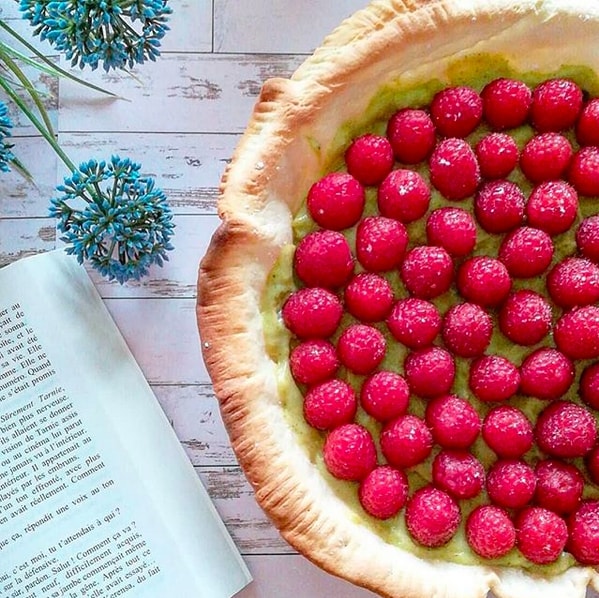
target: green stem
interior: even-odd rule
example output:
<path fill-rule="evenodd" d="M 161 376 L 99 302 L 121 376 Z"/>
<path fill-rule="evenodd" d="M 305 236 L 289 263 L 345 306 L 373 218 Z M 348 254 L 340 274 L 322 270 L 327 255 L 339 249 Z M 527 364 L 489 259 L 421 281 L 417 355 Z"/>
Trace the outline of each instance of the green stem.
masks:
<path fill-rule="evenodd" d="M 7 84 L 5 80 L 0 77 L 0 86 L 15 103 L 19 108 L 27 117 L 42 136 L 51 146 L 71 172 L 78 170 L 73 163 L 59 145 L 54 137 L 50 132 L 29 108 L 19 95 Z"/>
<path fill-rule="evenodd" d="M 9 26 L 0 18 L 0 27 L 9 33 L 15 39 L 31 52 L 47 66 L 43 67 L 16 50 L 5 45 L 5 49 L 9 51 L 14 55 L 30 64 L 55 76 L 62 76 L 91 89 L 118 99 L 126 99 L 118 95 L 86 81 L 72 74 L 56 65 L 32 45 Z"/>
<path fill-rule="evenodd" d="M 36 106 L 41 116 L 48 131 L 51 135 L 55 134 L 48 114 L 38 93 L 29 79 L 8 54 L 4 50 L 3 46 L 0 44 L 0 60 L 13 74 L 21 84 L 23 88 L 31 98 Z"/>

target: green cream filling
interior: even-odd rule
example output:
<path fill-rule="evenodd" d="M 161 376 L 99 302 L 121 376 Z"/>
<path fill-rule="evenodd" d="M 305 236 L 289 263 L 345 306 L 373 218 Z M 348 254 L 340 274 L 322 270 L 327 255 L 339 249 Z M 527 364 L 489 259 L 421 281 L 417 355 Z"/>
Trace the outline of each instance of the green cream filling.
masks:
<path fill-rule="evenodd" d="M 368 516 L 361 507 L 357 495 L 357 484 L 337 480 L 328 473 L 322 461 L 323 434 L 311 428 L 304 420 L 302 391 L 293 380 L 288 367 L 289 352 L 294 342 L 280 319 L 280 309 L 287 296 L 298 287 L 294 278 L 292 265 L 294 246 L 290 245 L 283 248 L 276 264 L 270 274 L 263 298 L 262 309 L 267 351 L 278 370 L 280 395 L 288 422 L 309 458 L 318 468 L 333 490 L 351 509 L 357 522 L 369 528 L 387 542 L 429 559 L 440 559 L 465 564 L 479 564 L 533 568 L 539 574 L 554 575 L 575 564 L 574 559 L 566 553 L 550 565 L 541 566 L 532 564 L 516 550 L 495 561 L 482 560 L 468 547 L 463 529 L 465 517 L 476 505 L 487 501 L 484 493 L 475 499 L 461 502 L 463 516 L 460 530 L 448 544 L 436 549 L 427 549 L 413 542 L 406 531 L 402 510 L 396 517 L 383 521 Z M 436 92 L 447 86 L 462 84 L 481 90 L 487 82 L 499 77 L 517 78 L 533 86 L 546 79 L 559 76 L 573 79 L 591 96 L 599 95 L 599 77 L 587 67 L 565 66 L 552 73 L 519 73 L 500 57 L 488 55 L 474 55 L 449 64 L 444 81 L 436 80 L 421 85 L 407 86 L 399 81 L 381 88 L 359 122 L 350 122 L 340 127 L 325 161 L 326 167 L 322 173 L 344 169 L 343 153 L 353 138 L 366 132 L 384 133 L 387 119 L 397 110 L 404 107 L 422 107 L 428 105 Z M 468 398 L 482 416 L 494 406 L 482 403 L 472 396 L 468 387 L 468 370 L 471 359 L 456 358 L 457 374 L 453 392 Z M 488 352 L 502 354 L 518 365 L 535 347 L 520 347 L 509 342 L 496 328 Z M 379 324 L 388 339 L 387 353 L 381 369 L 399 370 L 407 351 L 403 346 L 391 339 L 384 324 Z M 294 242 L 298 241 L 317 227 L 306 212 L 305 200 L 293 221 Z M 507 402 L 522 409 L 533 422 L 548 403 L 517 395 Z M 430 466 L 436 449 L 428 460 L 408 471 L 411 491 L 430 482 Z M 475 254 L 496 254 L 502 235 L 490 235 L 479 229 Z M 553 263 L 576 250 L 573 234 L 569 232 L 554 238 L 556 249 Z M 411 246 L 426 243 L 425 218 L 408 225 Z M 430 210 L 446 205 L 456 205 L 468 209 L 472 209 L 472 198 L 459 202 L 447 202 L 433 188 Z M 487 468 L 496 458 L 480 438 L 473 447 L 473 451 Z M 365 426 L 378 438 L 382 426 L 359 408 L 356 421 Z M 599 212 L 595 199 L 581 198 L 578 219 Z M 459 299 L 453 290 L 434 300 L 442 313 Z M 511 131 L 521 148 L 534 133 L 528 125 Z M 529 288 L 543 292 L 545 279 L 514 281 L 514 288 Z M 397 298 L 408 295 L 400 282 L 397 271 L 385 274 L 392 284 Z M 367 188 L 367 203 L 364 215 L 376 214 L 376 188 Z M 364 378 L 342 369 L 339 374 L 358 390 Z M 412 396 L 409 411 L 420 416 L 424 415 L 425 401 Z M 509 178 L 518 183 L 527 196 L 531 186 L 517 169 Z M 586 364 L 580 362 L 577 366 L 577 378 L 567 398 L 579 402 L 576 392 L 579 377 Z M 482 125 L 467 139 L 473 144 L 487 132 Z M 599 498 L 599 488 L 586 484 L 585 497 Z M 533 449 L 526 456 L 528 462 L 534 464 L 540 455 Z M 355 227 L 344 232 L 352 247 L 355 236 Z M 354 319 L 346 313 L 339 330 L 343 329 Z M 415 168 L 428 180 L 428 170 L 425 164 Z"/>

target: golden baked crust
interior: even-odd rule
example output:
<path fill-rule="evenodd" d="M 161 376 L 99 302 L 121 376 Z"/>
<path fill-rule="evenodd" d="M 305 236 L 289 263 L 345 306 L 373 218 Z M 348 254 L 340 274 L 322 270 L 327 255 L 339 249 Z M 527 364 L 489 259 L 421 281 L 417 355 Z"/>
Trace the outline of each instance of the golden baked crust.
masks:
<path fill-rule="evenodd" d="M 223 177 L 218 208 L 222 222 L 202 262 L 199 275 L 197 313 L 203 353 L 236 455 L 256 493 L 257 500 L 290 544 L 322 568 L 385 596 L 408 598 L 483 598 L 490 588 L 500 598 L 583 598 L 589 583 L 599 588 L 599 575 L 591 568 L 576 567 L 548 580 L 517 569 L 470 566 L 420 558 L 387 543 L 354 520 L 351 510 L 335 495 L 298 444 L 283 412 L 279 395 L 277 366 L 267 355 L 260 304 L 268 275 L 284 246 L 292 242 L 291 220 L 311 185 L 321 175 L 334 144 L 337 131 L 346 122 L 360 119 L 380 87 L 399 79 L 416 83 L 444 77 L 447 64 L 461 56 L 480 53 L 502 54 L 517 70 L 548 72 L 567 64 L 584 64 L 599 72 L 599 50 L 590 40 L 599 38 L 599 6 L 587 0 L 378 0 L 340 25 L 289 80 L 277 79 L 266 81 L 248 126 Z"/>

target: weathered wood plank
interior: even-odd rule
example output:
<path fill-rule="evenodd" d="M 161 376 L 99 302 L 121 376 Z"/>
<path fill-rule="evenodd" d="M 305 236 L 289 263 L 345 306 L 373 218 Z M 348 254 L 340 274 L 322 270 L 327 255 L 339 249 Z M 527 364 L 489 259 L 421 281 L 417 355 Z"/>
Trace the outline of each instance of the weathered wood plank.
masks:
<path fill-rule="evenodd" d="M 357 10 L 366 6 L 368 0 L 347 0 L 324 3 L 320 0 L 305 0 L 293 2 L 239 2 L 235 0 L 214 0 L 215 19 L 215 52 L 248 53 L 309 53 L 344 19 Z"/>
<path fill-rule="evenodd" d="M 246 555 L 244 558 L 254 578 L 253 582 L 236 595 L 236 598 L 367 598 L 375 598 L 375 594 L 330 575 L 319 569 L 305 558 L 295 554 L 281 556 L 261 555 Z"/>
<path fill-rule="evenodd" d="M 257 55 L 165 54 L 155 63 L 144 65 L 133 70 L 135 78 L 123 73 L 102 73 L 99 69 L 90 75 L 89 80 L 126 98 L 131 101 L 111 99 L 61 79 L 60 94 L 60 132 L 102 132 L 164 132 L 239 133 L 244 129 L 264 79 L 275 76 L 288 77 L 303 60 L 303 56 L 285 55 L 271 56 Z"/>
<path fill-rule="evenodd" d="M 247 554 L 289 554 L 295 552 L 282 538 L 269 520 L 257 504 L 255 500 L 253 491 L 238 467 L 225 468 L 211 467 L 197 468 L 200 477 L 240 551 Z"/>
<path fill-rule="evenodd" d="M 206 384 L 200 385 L 177 385 L 171 386 L 157 385 L 153 386 L 153 390 L 163 409 L 192 463 L 196 466 L 213 466 L 234 467 L 238 464 L 231 448 L 228 436 L 221 418 L 217 400 L 215 396 L 211 385 Z"/>
<path fill-rule="evenodd" d="M 212 0 L 170 0 L 169 5 L 173 11 L 169 21 L 169 29 L 162 41 L 161 48 L 163 52 L 212 52 L 213 21 L 212 14 Z"/>
<path fill-rule="evenodd" d="M 58 158 L 47 142 L 41 137 L 18 137 L 10 140 L 14 145 L 12 151 L 22 162 L 33 176 L 34 182 L 30 182 L 14 170 L 8 173 L 0 173 L 0 218 L 12 217 L 25 218 L 47 217 L 50 200 L 54 193 Z"/>
<path fill-rule="evenodd" d="M 143 174 L 154 177 L 157 183 L 164 191 L 174 212 L 178 214 L 216 214 L 217 189 L 221 177 L 240 137 L 234 134 L 158 133 L 75 133 L 63 132 L 59 134 L 59 143 L 76 164 L 94 157 L 98 159 L 107 159 L 113 154 L 128 156 L 135 161 L 141 163 Z"/>
<path fill-rule="evenodd" d="M 47 218 L 32 219 L 28 218 L 8 218 L 0 220 L 0 267 L 24 257 L 53 249 L 55 245 L 55 233 L 54 220 Z"/>
<path fill-rule="evenodd" d="M 205 366 L 201 357 L 199 335 L 197 330 L 194 299 L 148 299 L 138 300 L 105 298 L 105 303 L 147 379 L 154 384 L 206 384 L 210 382 Z"/>

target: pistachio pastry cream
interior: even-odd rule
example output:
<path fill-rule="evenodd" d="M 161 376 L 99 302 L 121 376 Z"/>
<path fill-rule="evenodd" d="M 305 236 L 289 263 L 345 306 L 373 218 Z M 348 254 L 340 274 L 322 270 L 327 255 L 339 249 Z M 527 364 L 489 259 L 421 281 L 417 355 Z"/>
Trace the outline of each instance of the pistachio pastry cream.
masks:
<path fill-rule="evenodd" d="M 351 507 L 355 521 L 371 529 L 385 541 L 422 556 L 466 564 L 484 564 L 530 568 L 548 575 L 557 574 L 576 563 L 567 552 L 551 565 L 534 565 L 515 549 L 495 562 L 481 559 L 469 547 L 465 539 L 464 521 L 468 513 L 485 499 L 484 492 L 474 499 L 459 502 L 462 512 L 462 527 L 449 543 L 437 549 L 424 548 L 413 542 L 407 532 L 402 511 L 396 516 L 384 521 L 373 518 L 362 509 L 357 496 L 357 484 L 339 480 L 329 474 L 321 459 L 325 434 L 310 427 L 303 417 L 303 395 L 289 370 L 289 353 L 295 341 L 282 322 L 280 311 L 286 298 L 299 287 L 293 273 L 294 245 L 284 246 L 270 275 L 263 295 L 262 310 L 266 345 L 269 356 L 277 365 L 279 391 L 288 422 L 302 447 L 336 494 Z M 384 135 L 387 119 L 400 108 L 421 108 L 429 105 L 435 93 L 448 86 L 467 85 L 479 91 L 493 79 L 504 77 L 521 80 L 533 87 L 544 80 L 557 77 L 573 79 L 589 96 L 599 95 L 599 80 L 594 72 L 584 67 L 566 66 L 555 72 L 537 73 L 516 73 L 502 57 L 480 53 L 452 62 L 447 68 L 445 80 L 434 80 L 421 85 L 399 81 L 380 89 L 360 121 L 347 123 L 338 130 L 332 152 L 322 161 L 328 165 L 323 173 L 344 170 L 344 153 L 353 138 L 368 132 Z M 495 325 L 488 352 L 504 356 L 518 365 L 531 350 L 547 344 L 547 339 L 532 347 L 518 346 L 507 340 Z M 456 377 L 452 392 L 469 399 L 482 417 L 494 406 L 474 398 L 468 386 L 469 359 L 456 357 Z M 407 349 L 390 335 L 384 323 L 376 325 L 387 337 L 387 354 L 380 368 L 400 372 Z M 318 228 L 307 212 L 305 200 L 293 219 L 294 243 Z M 472 255 L 496 255 L 503 235 L 490 235 L 478 226 L 476 247 Z M 430 483 L 431 463 L 436 451 L 428 459 L 407 471 L 411 491 Z M 544 401 L 517 395 L 507 402 L 520 408 L 533 423 L 546 405 Z M 570 231 L 554 237 L 555 249 L 553 264 L 576 251 L 575 235 Z M 411 245 L 426 244 L 425 217 L 407 225 Z M 473 197 L 460 202 L 448 202 L 432 187 L 430 210 L 446 205 L 457 205 L 472 212 Z M 496 457 L 480 437 L 471 449 L 487 469 Z M 369 429 L 376 440 L 379 436 L 381 425 L 359 408 L 355 421 Z M 384 273 L 393 288 L 396 299 L 408 296 L 397 271 Z M 454 289 L 433 300 L 442 314 L 459 299 Z M 508 132 L 516 139 L 520 150 L 534 134 L 533 128 L 527 125 Z M 545 294 L 543 278 L 514 281 L 513 289 L 526 288 Z M 376 214 L 376 187 L 367 187 L 364 216 Z M 599 211 L 593 200 L 581 198 L 578 221 Z M 527 197 L 532 186 L 516 167 L 508 179 L 518 184 Z M 353 374 L 342 367 L 337 377 L 347 380 L 358 393 L 363 377 Z M 426 401 L 412 395 L 408 411 L 423 418 Z M 576 366 L 576 382 L 571 386 L 567 399 L 577 402 L 578 379 L 587 362 L 578 362 Z M 482 124 L 466 140 L 473 146 L 488 130 Z M 586 498 L 599 498 L 599 488 L 587 483 L 584 494 Z M 428 181 L 428 164 L 424 162 L 413 167 Z M 353 246 L 356 230 L 355 226 L 342 232 Z M 526 458 L 534 464 L 540 454 L 534 445 Z M 345 312 L 339 331 L 356 320 Z M 321 152 L 317 144 L 312 144 L 313 151 Z"/>

